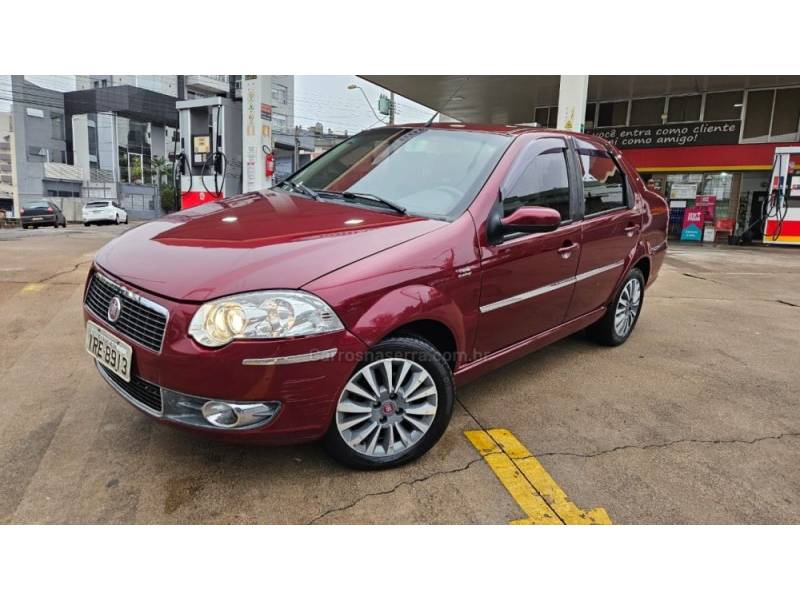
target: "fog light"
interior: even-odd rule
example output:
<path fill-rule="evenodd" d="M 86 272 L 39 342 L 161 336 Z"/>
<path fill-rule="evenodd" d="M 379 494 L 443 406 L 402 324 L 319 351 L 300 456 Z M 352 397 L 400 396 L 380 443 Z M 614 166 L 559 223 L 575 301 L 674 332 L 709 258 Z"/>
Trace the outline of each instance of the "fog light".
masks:
<path fill-rule="evenodd" d="M 214 426 L 225 428 L 235 427 L 238 419 L 233 407 L 223 402 L 213 401 L 209 401 L 203 405 L 202 412 L 205 419 Z"/>
<path fill-rule="evenodd" d="M 276 402 L 262 403 L 246 403 L 215 401 L 207 401 L 202 408 L 203 416 L 208 422 L 216 427 L 225 428 L 237 428 L 249 426 L 268 420 L 275 416 L 280 405 Z"/>

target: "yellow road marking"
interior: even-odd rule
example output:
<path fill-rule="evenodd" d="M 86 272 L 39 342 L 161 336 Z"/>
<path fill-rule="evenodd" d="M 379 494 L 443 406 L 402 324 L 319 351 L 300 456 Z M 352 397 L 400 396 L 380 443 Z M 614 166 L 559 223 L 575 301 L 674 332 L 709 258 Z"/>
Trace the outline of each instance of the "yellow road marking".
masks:
<path fill-rule="evenodd" d="M 37 283 L 29 283 L 22 288 L 21 292 L 25 293 L 29 293 L 38 292 L 45 288 L 45 284 Z"/>
<path fill-rule="evenodd" d="M 577 507 L 567 496 L 541 464 L 512 433 L 504 429 L 490 429 L 464 432 L 466 436 L 488 464 L 500 481 L 528 517 L 509 522 L 514 524 L 611 524 L 611 520 L 603 508 L 584 510 Z"/>
<path fill-rule="evenodd" d="M 538 524 L 563 524 L 559 518 L 532 487 L 510 458 L 499 448 L 495 442 L 484 430 L 464 432 L 466 436 L 488 464 L 517 503 L 528 516 Z"/>

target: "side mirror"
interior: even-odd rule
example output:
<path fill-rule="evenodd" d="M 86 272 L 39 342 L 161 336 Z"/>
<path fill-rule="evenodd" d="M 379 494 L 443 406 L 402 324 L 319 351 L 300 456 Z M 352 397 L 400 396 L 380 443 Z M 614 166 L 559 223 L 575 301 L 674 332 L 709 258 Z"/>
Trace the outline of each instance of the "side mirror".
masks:
<path fill-rule="evenodd" d="M 500 220 L 502 227 L 505 232 L 524 232 L 529 233 L 553 231 L 558 228 L 561 222 L 561 216 L 559 212 L 553 208 L 537 206 L 525 206 L 518 209 L 508 216 Z"/>

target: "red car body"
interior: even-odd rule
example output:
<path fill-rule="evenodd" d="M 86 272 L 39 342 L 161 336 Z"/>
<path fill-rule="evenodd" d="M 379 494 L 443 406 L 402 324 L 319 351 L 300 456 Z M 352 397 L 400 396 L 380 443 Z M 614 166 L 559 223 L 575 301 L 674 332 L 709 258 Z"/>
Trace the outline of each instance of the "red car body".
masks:
<path fill-rule="evenodd" d="M 160 353 L 145 347 L 110 327 L 106 319 L 84 305 L 84 317 L 129 342 L 134 348 L 133 373 L 147 382 L 186 394 L 237 401 L 281 401 L 280 413 L 264 427 L 241 430 L 203 430 L 214 437 L 268 443 L 302 442 L 320 438 L 329 427 L 339 394 L 366 350 L 399 329 L 417 332 L 447 353 L 457 385 L 584 328 L 603 316 L 624 275 L 636 264 L 650 285 L 655 279 L 666 253 L 667 202 L 648 188 L 615 148 L 593 137 L 533 128 L 467 125 L 470 130 L 497 131 L 514 138 L 468 208 L 452 221 L 427 219 L 337 203 L 327 203 L 276 189 L 213 202 L 139 226 L 109 243 L 97 254 L 88 280 L 97 272 L 131 291 L 166 308 L 169 316 Z M 499 245 L 488 240 L 490 214 L 501 186 L 517 156 L 529 142 L 543 136 L 590 140 L 607 148 L 623 170 L 633 199 L 627 207 L 566 224 L 551 232 L 525 235 Z M 219 348 L 205 348 L 186 334 L 191 320 L 201 303 L 231 294 L 262 289 L 303 289 L 323 299 L 337 314 L 345 329 L 334 333 L 279 340 L 238 340 Z M 244 359 L 298 355 L 337 348 L 336 359 L 258 367 L 243 364 Z M 575 282 L 503 310 L 481 311 L 485 307 L 571 277 Z"/>

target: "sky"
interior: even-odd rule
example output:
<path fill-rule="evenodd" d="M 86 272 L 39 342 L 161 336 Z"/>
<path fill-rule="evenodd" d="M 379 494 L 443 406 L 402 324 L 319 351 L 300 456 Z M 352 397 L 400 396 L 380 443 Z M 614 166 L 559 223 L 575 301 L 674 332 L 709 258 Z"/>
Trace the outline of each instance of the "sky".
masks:
<path fill-rule="evenodd" d="M 329 128 L 338 133 L 346 131 L 352 134 L 366 128 L 380 125 L 363 94 L 358 89 L 348 90 L 347 86 L 352 84 L 359 85 L 370 100 L 373 109 L 377 112 L 378 97 L 385 90 L 353 75 L 322 75 L 318 76 L 295 76 L 295 124 L 307 127 L 322 122 L 326 132 Z M 396 97 L 396 122 L 401 123 L 427 120 L 434 112 L 405 98 Z M 27 76 L 28 80 L 37 85 L 61 91 L 75 90 L 75 76 L 55 75 L 53 76 Z M 0 76 L 0 111 L 9 111 L 9 106 L 7 100 L 10 96 L 10 76 Z M 379 114 L 383 120 L 387 118 Z"/>
<path fill-rule="evenodd" d="M 330 128 L 337 132 L 347 131 L 351 134 L 363 129 L 378 125 L 376 118 L 363 94 L 357 89 L 348 91 L 347 86 L 353 84 L 359 85 L 370 100 L 372 107 L 377 111 L 378 96 L 387 91 L 355 76 L 344 75 L 340 76 L 325 75 L 321 76 L 295 76 L 295 123 L 304 126 L 314 125 L 317 121 L 322 122 L 326 130 Z M 396 123 L 423 121 L 433 116 L 433 111 L 404 98 L 396 97 Z"/>

